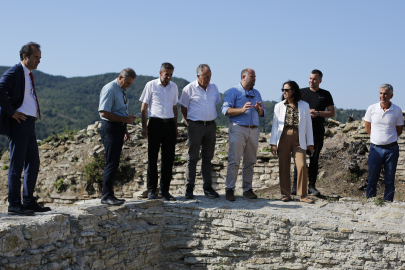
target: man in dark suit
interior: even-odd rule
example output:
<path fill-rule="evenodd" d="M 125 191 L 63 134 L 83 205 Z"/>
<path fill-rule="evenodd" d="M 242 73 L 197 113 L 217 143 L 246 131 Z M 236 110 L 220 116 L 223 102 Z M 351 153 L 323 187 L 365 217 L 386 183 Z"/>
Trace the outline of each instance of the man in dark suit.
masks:
<path fill-rule="evenodd" d="M 34 79 L 31 71 L 37 69 L 38 64 L 40 63 L 41 55 L 40 45 L 30 42 L 22 47 L 20 51 L 20 58 L 21 62 L 6 71 L 0 79 L 0 134 L 7 135 L 9 141 L 10 157 L 10 163 L 8 177 L 8 182 L 9 192 L 8 199 L 9 203 L 8 212 L 9 215 L 34 215 L 34 212 L 44 212 L 52 210 L 48 207 L 42 207 L 38 205 L 33 194 L 36 182 L 40 164 L 39 155 L 35 132 L 35 123 L 40 115 L 40 110 L 35 89 Z M 21 203 L 21 174 L 24 169 L 23 196 L 23 203 Z"/>

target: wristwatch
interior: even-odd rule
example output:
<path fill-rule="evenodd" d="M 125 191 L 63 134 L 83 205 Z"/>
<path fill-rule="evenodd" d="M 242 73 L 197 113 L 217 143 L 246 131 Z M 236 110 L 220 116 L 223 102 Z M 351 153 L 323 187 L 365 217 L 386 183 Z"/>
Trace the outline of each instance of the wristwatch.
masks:
<path fill-rule="evenodd" d="M 319 110 L 317 116 L 320 117 L 320 112 Z"/>

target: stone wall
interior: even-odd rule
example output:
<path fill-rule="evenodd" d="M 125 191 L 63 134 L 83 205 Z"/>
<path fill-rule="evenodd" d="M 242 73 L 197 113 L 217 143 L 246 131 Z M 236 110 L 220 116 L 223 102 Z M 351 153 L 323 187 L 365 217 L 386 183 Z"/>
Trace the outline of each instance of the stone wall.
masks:
<path fill-rule="evenodd" d="M 251 200 L 241 198 L 234 202 L 227 202 L 224 198 L 211 200 L 198 195 L 196 200 L 171 202 L 153 201 L 130 201 L 119 207 L 108 207 L 99 204 L 98 200 L 86 201 L 71 207 L 59 207 L 51 213 L 41 214 L 31 217 L 12 217 L 0 214 L 0 269 L 143 269 L 152 270 L 219 269 L 223 270 L 250 269 L 405 269 L 404 225 L 405 203 L 394 203 L 384 207 L 356 202 L 342 203 L 317 203 L 312 205 L 296 202 L 286 204 L 278 201 L 261 199 Z"/>
<path fill-rule="evenodd" d="M 86 202 L 78 207 L 65 208 L 61 207 L 56 209 L 55 213 L 39 215 L 32 217 L 24 217 L 0 216 L 0 269 L 47 269 L 51 270 L 62 269 L 143 269 L 151 270 L 158 269 L 160 254 L 160 246 L 161 233 L 164 223 L 164 216 L 161 200 L 142 202 L 132 202 L 119 207 L 112 207 L 108 208 L 102 205 Z"/>

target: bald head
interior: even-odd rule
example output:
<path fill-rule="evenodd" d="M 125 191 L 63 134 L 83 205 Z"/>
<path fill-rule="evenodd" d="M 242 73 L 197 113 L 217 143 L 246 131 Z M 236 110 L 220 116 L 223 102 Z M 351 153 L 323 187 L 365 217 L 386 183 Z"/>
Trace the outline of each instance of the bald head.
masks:
<path fill-rule="evenodd" d="M 136 78 L 136 74 L 134 70 L 131 68 L 127 68 L 123 70 L 122 70 L 120 74 L 120 76 L 122 76 L 123 78 L 132 77 L 130 78 L 134 79 Z"/>
<path fill-rule="evenodd" d="M 134 70 L 130 68 L 125 68 L 127 69 L 122 70 L 117 80 L 118 80 L 118 83 L 123 90 L 125 90 L 131 86 L 134 81 L 136 77 L 136 74 Z"/>
<path fill-rule="evenodd" d="M 241 83 L 243 87 L 247 90 L 251 90 L 255 84 L 256 78 L 255 72 L 253 69 L 247 68 L 245 69 L 243 69 L 241 73 Z"/>

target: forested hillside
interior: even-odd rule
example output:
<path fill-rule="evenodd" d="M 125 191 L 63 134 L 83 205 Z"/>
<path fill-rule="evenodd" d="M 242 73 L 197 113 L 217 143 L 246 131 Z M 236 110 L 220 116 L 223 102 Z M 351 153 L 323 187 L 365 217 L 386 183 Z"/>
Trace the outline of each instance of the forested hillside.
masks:
<path fill-rule="evenodd" d="M 33 71 L 37 93 L 40 104 L 42 116 L 42 120 L 37 122 L 36 129 L 37 138 L 42 139 L 46 138 L 54 132 L 59 133 L 66 129 L 77 131 L 98 120 L 99 120 L 98 108 L 99 96 L 101 90 L 104 85 L 118 77 L 118 73 L 110 73 L 85 77 L 76 77 L 68 78 L 61 76 L 55 76 L 44 73 L 40 71 Z M 146 83 L 157 77 L 147 76 L 138 76 L 132 86 L 127 91 L 127 95 L 130 101 L 129 106 L 129 113 L 134 114 L 140 111 L 141 104 L 138 100 Z M 261 128 L 265 128 L 266 132 L 270 132 L 275 101 L 264 101 L 267 112 L 266 116 L 260 119 Z M 354 113 L 355 119 L 360 119 L 365 115 L 365 110 L 349 110 L 337 109 L 336 120 L 344 122 L 350 114 Z M 228 126 L 228 118 L 222 115 L 220 109 L 222 104 L 217 104 L 217 124 L 223 126 Z M 173 77 L 172 81 L 178 85 L 180 98 L 182 89 L 190 82 L 183 79 Z M 7 140 L 6 136 L 0 136 L 0 147 L 7 148 Z M 0 77 L 9 67 L 0 66 Z M 179 111 L 179 117 L 181 120 L 181 114 Z"/>

